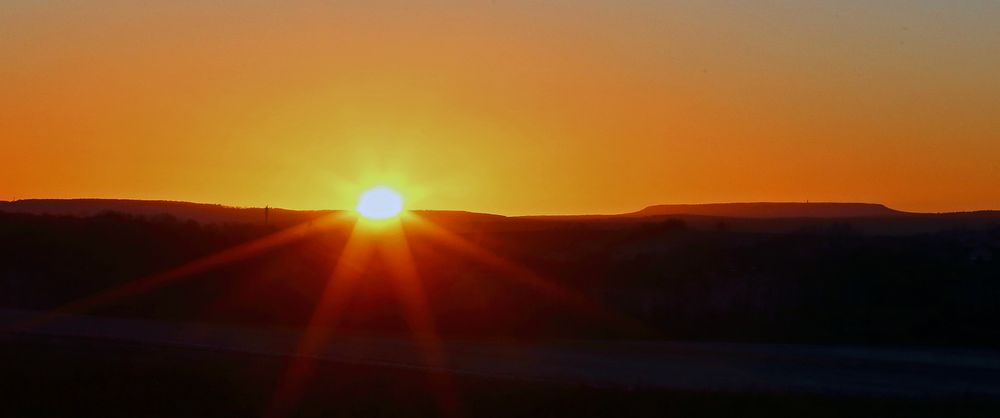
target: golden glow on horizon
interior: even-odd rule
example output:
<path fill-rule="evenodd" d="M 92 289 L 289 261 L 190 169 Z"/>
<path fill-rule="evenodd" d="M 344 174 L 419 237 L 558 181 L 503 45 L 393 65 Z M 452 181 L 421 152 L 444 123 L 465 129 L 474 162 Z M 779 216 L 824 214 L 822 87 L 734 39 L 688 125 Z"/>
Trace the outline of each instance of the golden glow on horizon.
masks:
<path fill-rule="evenodd" d="M 433 2 L 414 6 L 402 1 L 304 2 L 282 8 L 259 2 L 95 2 L 11 2 L 0 15 L 0 200 L 79 197 L 159 199 L 296 209 L 351 209 L 362 189 L 384 182 L 406 192 L 407 207 L 519 214 L 627 212 L 652 204 L 751 201 L 868 201 L 906 210 L 933 211 L 1000 208 L 1000 128 L 996 122 L 1000 96 L 1000 38 L 996 32 L 1000 2 L 976 2 L 781 2 Z"/>
<path fill-rule="evenodd" d="M 392 218 L 397 216 L 403 211 L 403 199 L 401 195 L 393 189 L 383 186 L 379 186 L 368 190 L 361 194 L 356 209 L 359 214 L 365 218 L 373 220 L 382 220 Z"/>

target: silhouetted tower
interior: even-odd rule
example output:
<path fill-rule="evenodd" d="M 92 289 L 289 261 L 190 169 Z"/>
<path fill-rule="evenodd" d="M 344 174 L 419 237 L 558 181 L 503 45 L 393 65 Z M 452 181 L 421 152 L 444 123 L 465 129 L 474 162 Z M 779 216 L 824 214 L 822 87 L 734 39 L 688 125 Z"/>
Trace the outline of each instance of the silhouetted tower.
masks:
<path fill-rule="evenodd" d="M 269 221 L 269 206 L 265 206 L 264 213 L 264 224 L 267 225 Z"/>

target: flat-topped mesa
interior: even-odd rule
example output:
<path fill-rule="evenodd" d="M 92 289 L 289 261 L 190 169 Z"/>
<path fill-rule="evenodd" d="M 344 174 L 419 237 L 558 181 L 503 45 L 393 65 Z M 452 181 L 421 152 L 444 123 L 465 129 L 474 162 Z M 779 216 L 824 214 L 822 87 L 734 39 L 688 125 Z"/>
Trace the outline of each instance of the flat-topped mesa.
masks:
<path fill-rule="evenodd" d="M 846 218 L 900 216 L 907 213 L 889 208 L 882 204 L 860 203 L 810 202 L 806 203 L 796 202 L 752 202 L 746 203 L 686 204 L 674 204 L 650 206 L 626 215 L 637 217 L 675 215 L 687 215 L 740 218 Z"/>

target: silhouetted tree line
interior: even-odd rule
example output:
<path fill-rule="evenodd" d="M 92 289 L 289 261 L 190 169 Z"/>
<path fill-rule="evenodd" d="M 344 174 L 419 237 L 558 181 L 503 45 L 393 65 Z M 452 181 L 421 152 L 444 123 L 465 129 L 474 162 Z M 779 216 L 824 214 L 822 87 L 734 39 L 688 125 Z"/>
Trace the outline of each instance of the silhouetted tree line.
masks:
<path fill-rule="evenodd" d="M 512 274 L 452 251 L 430 238 L 412 232 L 408 242 L 440 332 L 461 335 L 498 335 L 520 337 L 625 337 L 790 342 L 933 344 L 996 346 L 1000 341 L 997 323 L 1000 318 L 1000 228 L 956 230 L 905 236 L 877 236 L 854 233 L 848 222 L 788 233 L 742 232 L 720 227 L 693 229 L 682 220 L 670 220 L 610 227 L 582 227 L 579 223 L 516 231 L 464 231 L 461 235 L 492 253 L 530 269 L 548 281 L 588 297 L 595 306 L 583 306 L 539 291 Z M 276 228 L 260 225 L 183 222 L 168 216 L 140 217 L 109 213 L 87 218 L 0 214 L 0 305 L 45 310 L 276 232 Z M 349 228 L 335 228 L 196 275 L 159 290 L 101 309 L 98 314 L 280 326 L 297 326 L 307 322 L 346 242 Z M 401 332 L 408 329 L 390 268 L 376 255 L 353 287 L 338 327 L 362 332 Z M 629 316 L 640 324 L 624 321 L 615 314 Z"/>

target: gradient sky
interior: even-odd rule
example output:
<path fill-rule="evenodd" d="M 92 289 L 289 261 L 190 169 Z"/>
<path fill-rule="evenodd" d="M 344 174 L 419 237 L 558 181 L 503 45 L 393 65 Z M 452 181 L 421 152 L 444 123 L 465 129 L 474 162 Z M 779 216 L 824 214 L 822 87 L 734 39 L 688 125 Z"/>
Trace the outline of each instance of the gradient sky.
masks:
<path fill-rule="evenodd" d="M 472 210 L 508 214 L 624 212 L 651 204 L 739 201 L 868 201 L 907 210 L 934 211 L 1000 208 L 1000 1 L 567 1 L 425 2 L 351 1 L 295 2 L 235 1 L 4 1 L 0 4 L 0 199 L 83 197 L 164 199 L 305 209 L 352 207 L 359 188 L 381 183 L 399 188 L 416 208 Z"/>

